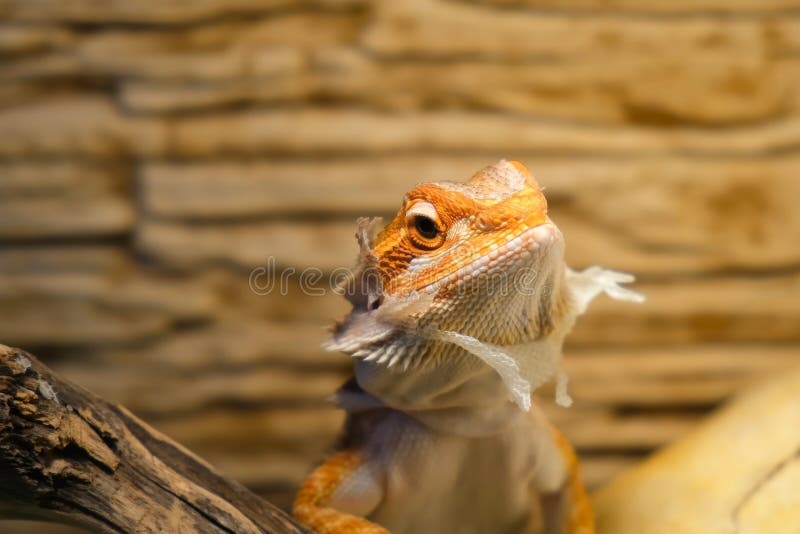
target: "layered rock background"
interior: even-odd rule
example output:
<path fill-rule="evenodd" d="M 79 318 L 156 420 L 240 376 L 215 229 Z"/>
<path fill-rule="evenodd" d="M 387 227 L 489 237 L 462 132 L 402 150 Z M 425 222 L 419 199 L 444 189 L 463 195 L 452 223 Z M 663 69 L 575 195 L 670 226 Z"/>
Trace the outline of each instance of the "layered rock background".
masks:
<path fill-rule="evenodd" d="M 503 156 L 523 160 L 547 188 L 553 218 L 566 234 L 571 265 L 597 264 L 637 273 L 649 301 L 640 307 L 601 299 L 575 330 L 566 353 L 575 407 L 556 409 L 545 391 L 543 402 L 584 458 L 586 479 L 595 488 L 654 449 L 682 435 L 710 410 L 752 380 L 800 365 L 800 176 L 800 0 L 612 1 L 556 0 L 230 0 L 117 2 L 30 0 L 0 1 L 0 342 L 28 348 L 74 381 L 122 404 L 278 504 L 286 505 L 300 479 L 329 447 L 343 418 L 325 400 L 349 372 L 346 358 L 319 350 L 327 326 L 348 308 L 330 289 L 329 275 L 355 259 L 354 223 L 357 215 L 391 215 L 410 185 L 432 179 L 462 179 Z M 251 290 L 250 273 L 271 263 L 295 273 L 266 296 Z M 321 279 L 308 278 L 307 266 L 320 269 Z"/>

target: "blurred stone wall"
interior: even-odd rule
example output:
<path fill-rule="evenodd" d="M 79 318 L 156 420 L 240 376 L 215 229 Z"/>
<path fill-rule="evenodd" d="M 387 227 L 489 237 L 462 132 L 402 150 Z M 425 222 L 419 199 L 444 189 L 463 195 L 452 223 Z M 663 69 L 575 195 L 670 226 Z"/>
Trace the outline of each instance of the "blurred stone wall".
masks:
<path fill-rule="evenodd" d="M 553 218 L 565 232 L 573 266 L 596 264 L 637 273 L 649 301 L 638 307 L 601 298 L 576 329 L 566 349 L 575 407 L 556 410 L 547 391 L 542 401 L 583 455 L 587 480 L 594 487 L 647 453 L 682 434 L 705 413 L 748 382 L 800 363 L 800 0 L 406 0 L 226 0 L 107 2 L 88 0 L 0 0 L 0 342 L 31 349 L 72 380 L 121 403 L 273 501 L 284 506 L 303 475 L 326 452 L 343 418 L 325 400 L 349 372 L 346 358 L 320 350 L 324 328 L 348 308 L 336 295 L 304 294 L 297 275 L 267 296 L 250 291 L 249 274 L 274 256 L 277 269 L 350 266 L 355 257 L 354 222 L 358 215 L 391 215 L 410 186 L 430 179 L 463 179 L 502 156 L 523 160 L 546 187 Z"/>

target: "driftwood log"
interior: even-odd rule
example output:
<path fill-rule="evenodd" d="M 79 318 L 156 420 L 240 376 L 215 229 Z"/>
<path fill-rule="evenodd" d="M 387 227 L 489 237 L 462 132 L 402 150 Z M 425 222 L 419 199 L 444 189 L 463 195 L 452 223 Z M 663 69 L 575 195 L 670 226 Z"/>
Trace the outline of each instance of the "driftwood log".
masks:
<path fill-rule="evenodd" d="M 306 531 L 283 512 L 237 483 L 220 476 L 204 461 L 138 419 L 123 407 L 112 404 L 57 376 L 33 356 L 21 350 L 0 345 L 0 516 L 10 518 L 32 518 L 79 525 L 96 532 L 302 533 Z"/>

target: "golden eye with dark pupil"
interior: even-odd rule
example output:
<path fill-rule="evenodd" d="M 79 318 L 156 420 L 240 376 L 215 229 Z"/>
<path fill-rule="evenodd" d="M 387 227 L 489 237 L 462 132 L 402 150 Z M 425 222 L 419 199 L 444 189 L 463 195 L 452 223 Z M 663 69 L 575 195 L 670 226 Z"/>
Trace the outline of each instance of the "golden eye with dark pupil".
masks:
<path fill-rule="evenodd" d="M 444 229 L 435 205 L 430 202 L 423 200 L 417 200 L 406 207 L 405 212 L 405 221 L 411 246 L 420 251 L 431 251 L 438 248 L 444 244 L 446 236 L 446 230 Z"/>
<path fill-rule="evenodd" d="M 428 217 L 419 215 L 414 218 L 414 227 L 420 236 L 426 239 L 432 239 L 436 238 L 439 232 L 434 221 Z"/>

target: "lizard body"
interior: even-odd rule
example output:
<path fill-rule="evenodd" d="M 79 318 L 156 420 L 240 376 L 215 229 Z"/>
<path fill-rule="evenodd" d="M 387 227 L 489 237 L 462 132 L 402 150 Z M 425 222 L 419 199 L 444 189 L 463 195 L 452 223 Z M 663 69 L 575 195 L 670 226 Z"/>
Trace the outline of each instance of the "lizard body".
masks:
<path fill-rule="evenodd" d="M 361 220 L 357 236 L 362 250 L 355 271 L 343 288 L 354 309 L 335 329 L 328 349 L 342 351 L 354 357 L 354 378 L 337 393 L 337 402 L 349 413 L 340 450 L 310 475 L 295 498 L 294 516 L 320 534 L 491 533 L 593 533 L 592 516 L 572 449 L 531 402 L 531 391 L 558 373 L 562 343 L 577 318 L 600 291 L 618 299 L 639 300 L 640 296 L 617 285 L 631 277 L 594 267 L 578 273 L 565 266 L 563 236 L 547 214 L 547 203 L 538 183 L 521 163 L 503 160 L 482 170 L 465 183 L 444 182 L 419 185 L 407 194 L 398 215 L 376 235 L 374 221 Z M 561 379 L 556 396 L 562 405 L 570 402 Z"/>

